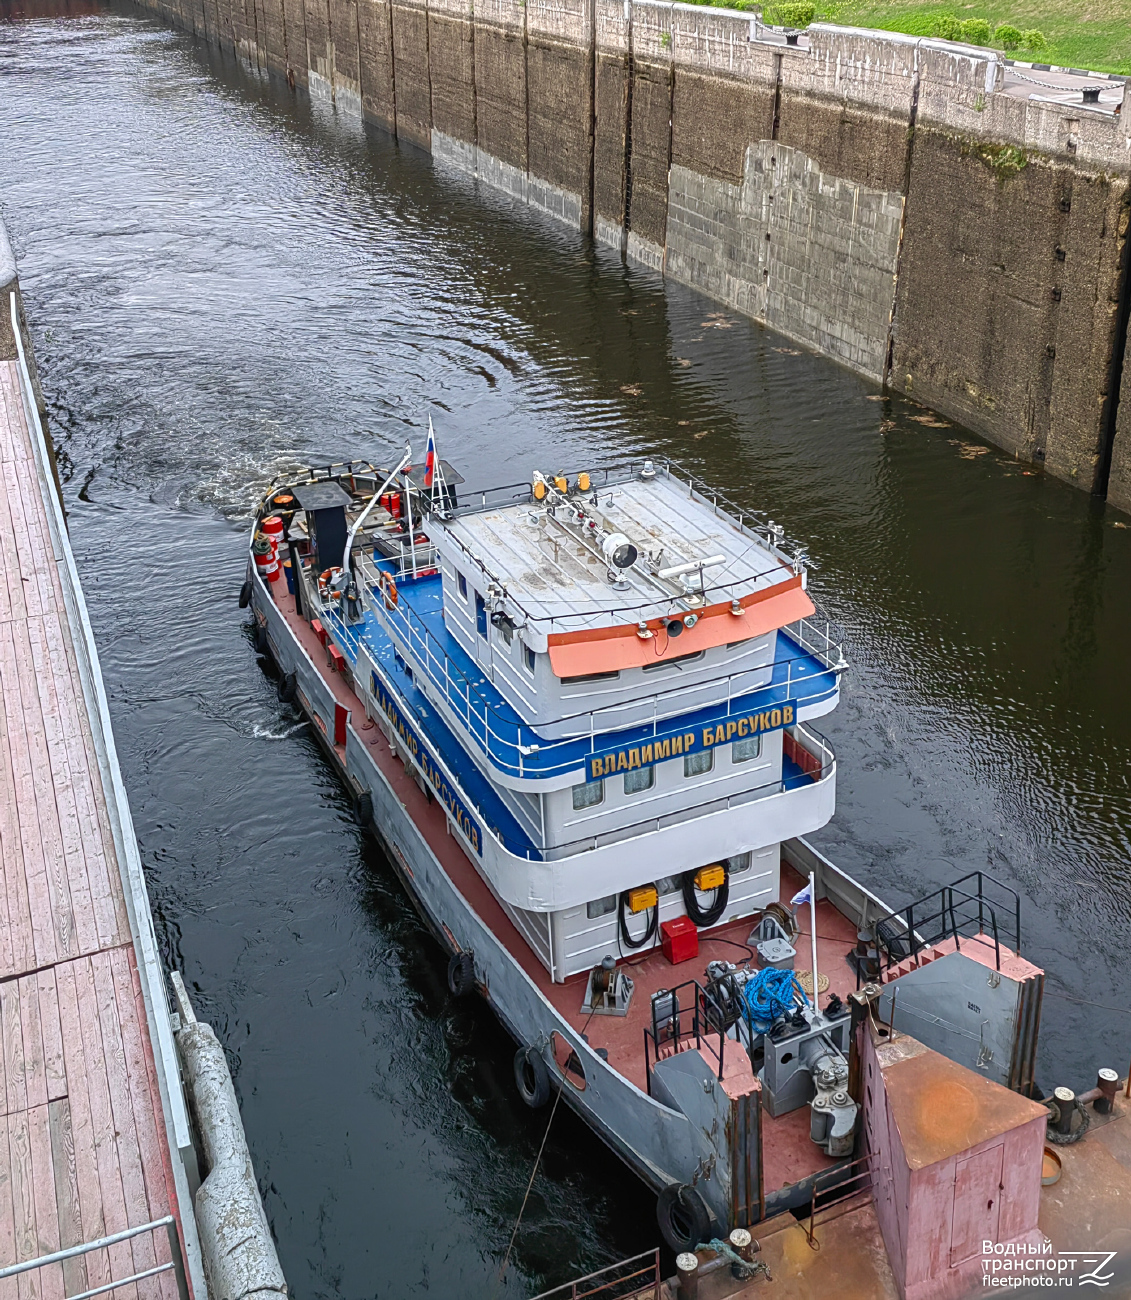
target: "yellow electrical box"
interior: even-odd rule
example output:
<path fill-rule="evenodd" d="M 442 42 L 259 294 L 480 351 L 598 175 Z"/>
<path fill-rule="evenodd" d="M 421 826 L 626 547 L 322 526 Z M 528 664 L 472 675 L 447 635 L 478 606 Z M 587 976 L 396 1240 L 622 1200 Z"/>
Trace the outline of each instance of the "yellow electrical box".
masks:
<path fill-rule="evenodd" d="M 701 892 L 708 892 L 719 888 L 724 884 L 726 877 L 725 868 L 720 864 L 712 864 L 701 868 L 695 873 L 694 882 L 696 889 Z"/>
<path fill-rule="evenodd" d="M 564 493 L 568 491 L 568 482 L 565 476 L 559 475 L 554 477 L 554 482 L 555 486 L 559 492 Z"/>
<path fill-rule="evenodd" d="M 589 474 L 583 471 L 578 477 L 577 487 L 582 492 L 587 492 L 590 488 L 591 483 Z"/>
<path fill-rule="evenodd" d="M 658 894 L 655 886 L 649 885 L 635 888 L 628 891 L 628 906 L 631 913 L 635 914 L 656 907 L 658 900 Z"/>

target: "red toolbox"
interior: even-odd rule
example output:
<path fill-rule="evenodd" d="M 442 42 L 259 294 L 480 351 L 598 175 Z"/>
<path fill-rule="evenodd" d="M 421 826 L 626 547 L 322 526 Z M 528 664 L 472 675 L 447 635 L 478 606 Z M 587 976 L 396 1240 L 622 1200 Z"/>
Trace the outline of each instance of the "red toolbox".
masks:
<path fill-rule="evenodd" d="M 697 957 L 699 953 L 698 931 L 694 922 L 688 916 L 682 916 L 672 920 L 661 923 L 662 948 L 664 955 L 671 964 L 677 964 Z"/>

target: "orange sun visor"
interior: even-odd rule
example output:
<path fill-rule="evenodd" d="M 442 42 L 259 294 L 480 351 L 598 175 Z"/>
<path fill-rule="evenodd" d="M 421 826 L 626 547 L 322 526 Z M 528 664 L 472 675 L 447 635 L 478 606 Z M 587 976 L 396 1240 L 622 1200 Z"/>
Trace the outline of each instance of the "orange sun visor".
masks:
<path fill-rule="evenodd" d="M 735 616 L 729 601 L 704 608 L 694 627 L 685 629 L 677 638 L 669 635 L 662 619 L 651 619 L 647 625 L 653 636 L 643 640 L 634 625 L 625 625 L 548 635 L 548 647 L 552 669 L 559 678 L 574 677 L 640 667 L 722 645 L 756 637 L 812 615 L 816 609 L 801 584 L 801 577 L 797 574 L 786 581 L 742 598 L 743 613 Z"/>

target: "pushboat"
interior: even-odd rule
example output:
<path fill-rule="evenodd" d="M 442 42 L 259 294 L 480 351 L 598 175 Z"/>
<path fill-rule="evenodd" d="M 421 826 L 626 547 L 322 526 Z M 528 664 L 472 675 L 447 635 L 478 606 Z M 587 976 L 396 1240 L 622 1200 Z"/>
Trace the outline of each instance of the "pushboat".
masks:
<path fill-rule="evenodd" d="M 524 483 L 472 492 L 430 439 L 424 469 L 353 462 L 308 469 L 271 484 L 255 514 L 241 604 L 252 608 L 257 646 L 277 667 L 279 697 L 305 714 L 351 795 L 358 822 L 378 836 L 407 893 L 448 956 L 451 993 L 483 996 L 515 1040 L 514 1081 L 525 1104 L 539 1108 L 559 1093 L 656 1194 L 659 1229 L 670 1248 L 684 1253 L 782 1213 L 867 1193 L 879 1208 L 889 1255 L 900 1249 L 907 1296 L 957 1295 L 981 1275 L 983 1242 L 1034 1243 L 1045 1131 L 1077 1132 L 1081 1107 L 1043 1105 L 1034 1077 L 1044 974 L 1021 956 L 1020 897 L 984 872 L 974 872 L 896 911 L 807 842 L 835 811 L 836 754 L 813 724 L 836 707 L 846 663 L 841 636 L 810 599 L 805 553 L 776 522 L 736 507 L 673 462 L 657 459 L 567 473 L 536 470 Z M 949 1106 L 961 1094 L 962 1121 L 940 1136 L 922 1097 Z M 926 1205 L 940 1207 L 924 1262 L 917 1244 Z M 914 1182 L 928 1165 L 947 1190 L 935 1203 Z M 1108 1070 L 1097 1108 L 1115 1097 Z"/>

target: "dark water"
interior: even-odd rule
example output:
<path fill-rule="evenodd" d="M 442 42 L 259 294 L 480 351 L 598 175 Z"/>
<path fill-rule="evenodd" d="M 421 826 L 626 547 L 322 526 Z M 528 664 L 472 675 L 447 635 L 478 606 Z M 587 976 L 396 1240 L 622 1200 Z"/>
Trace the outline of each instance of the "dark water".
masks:
<path fill-rule="evenodd" d="M 283 1265 L 296 1296 L 521 1295 L 655 1242 L 651 1198 L 571 1115 L 559 1111 L 504 1285 L 495 1281 L 545 1122 L 521 1108 L 510 1080 L 511 1044 L 482 1006 L 451 1002 L 440 957 L 373 847 L 358 835 L 333 775 L 256 660 L 236 604 L 247 506 L 273 474 L 298 462 L 386 456 L 435 417 L 442 449 L 474 485 L 525 478 L 531 467 L 597 465 L 639 452 L 676 455 L 744 505 L 762 506 L 810 545 L 816 595 L 848 629 L 851 664 L 840 711 L 822 723 L 841 756 L 839 814 L 817 841 L 869 885 L 901 903 L 973 868 L 985 868 L 1023 891 L 1027 955 L 1049 969 L 1040 1079 L 1090 1087 L 1097 1065 L 1127 1066 L 1131 1018 L 1066 999 L 1130 1006 L 1129 799 L 1131 536 L 1126 520 L 829 364 L 683 290 L 631 269 L 576 236 L 277 86 L 138 14 L 66 8 L 0 28 L 0 204 L 18 254 L 71 515 L 162 942 L 226 1044 Z"/>

